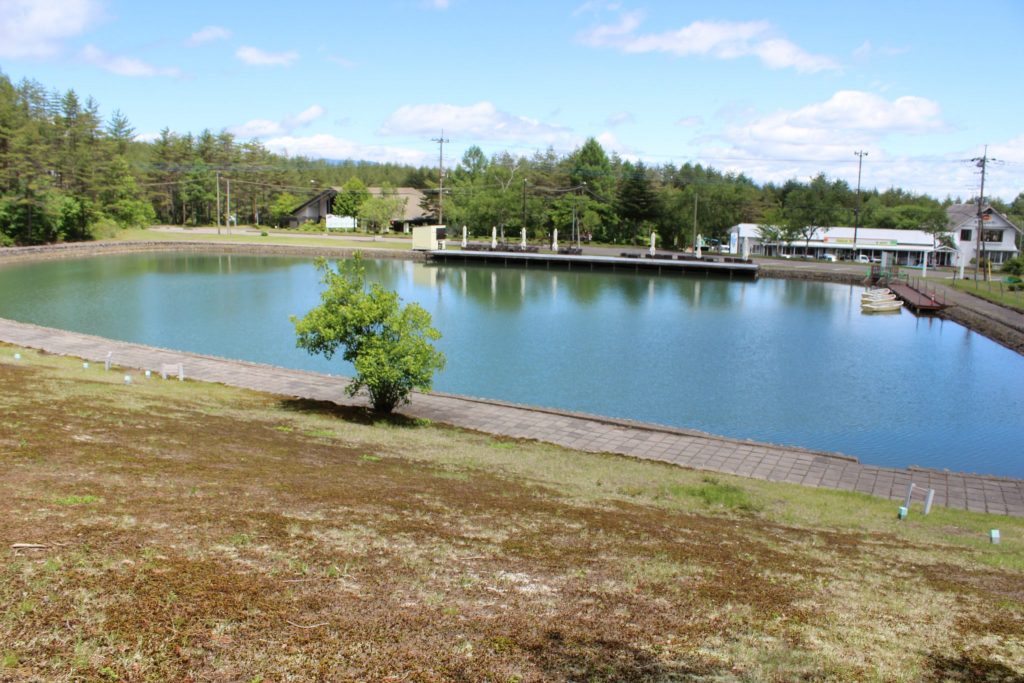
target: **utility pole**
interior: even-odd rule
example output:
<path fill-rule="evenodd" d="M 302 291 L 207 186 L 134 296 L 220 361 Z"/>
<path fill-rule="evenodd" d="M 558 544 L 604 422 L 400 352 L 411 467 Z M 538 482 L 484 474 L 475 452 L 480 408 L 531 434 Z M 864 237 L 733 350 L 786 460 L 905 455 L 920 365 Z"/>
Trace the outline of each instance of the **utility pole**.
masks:
<path fill-rule="evenodd" d="M 984 223 L 983 209 L 985 180 L 987 164 L 998 160 L 987 158 L 987 144 L 982 157 L 977 157 L 971 159 L 981 171 L 981 183 L 977 206 L 977 225 L 976 248 L 974 279 L 977 283 L 979 267 L 984 257 L 982 235 Z"/>
<path fill-rule="evenodd" d="M 698 196 L 695 192 L 694 201 L 693 228 L 693 236 L 692 240 L 693 248 L 694 253 L 696 253 L 697 243 L 697 218 L 698 200 Z"/>
<path fill-rule="evenodd" d="M 854 153 L 858 158 L 857 201 L 855 211 L 855 217 L 853 249 L 853 257 L 855 261 L 858 254 L 857 240 L 859 225 L 859 216 L 861 208 L 861 174 L 863 157 L 868 155 L 868 152 L 862 150 Z"/>
<path fill-rule="evenodd" d="M 438 208 L 439 212 L 438 224 L 443 226 L 443 145 L 450 141 L 445 138 L 442 129 L 440 137 L 431 140 L 439 144 L 439 185 Z"/>
<path fill-rule="evenodd" d="M 220 198 L 220 173 L 218 170 L 216 173 L 216 203 L 217 201 L 216 216 L 217 232 L 219 236 L 221 231 L 220 216 L 221 203 Z"/>
<path fill-rule="evenodd" d="M 231 210 L 230 185 L 230 177 L 226 181 L 226 201 L 227 221 L 226 219 L 227 234 L 231 236 L 231 219 L 232 215 Z"/>

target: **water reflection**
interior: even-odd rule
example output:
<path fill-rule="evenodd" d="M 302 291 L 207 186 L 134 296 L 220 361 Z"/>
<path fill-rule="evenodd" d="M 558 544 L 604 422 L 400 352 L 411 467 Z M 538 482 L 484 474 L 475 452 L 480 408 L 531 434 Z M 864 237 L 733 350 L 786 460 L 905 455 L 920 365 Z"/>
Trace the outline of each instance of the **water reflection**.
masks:
<path fill-rule="evenodd" d="M 364 261 L 369 278 L 428 308 L 444 336 L 440 343 L 450 362 L 435 384 L 441 390 L 670 424 L 739 437 L 845 452 L 879 464 L 943 467 L 1024 476 L 1024 464 L 1010 451 L 1024 439 L 1024 408 L 1018 387 L 1024 384 L 1024 359 L 948 321 L 919 319 L 907 313 L 874 317 L 860 313 L 858 287 L 784 280 L 734 281 L 713 277 L 423 264 L 399 260 Z M 0 266 L 0 316 L 149 344 L 345 375 L 352 369 L 297 351 L 289 315 L 300 315 L 318 303 L 319 279 L 309 259 L 163 253 Z"/>
<path fill-rule="evenodd" d="M 659 297 L 672 296 L 693 306 L 729 307 L 741 303 L 750 282 L 701 277 L 693 278 L 672 274 L 659 275 L 626 273 L 508 268 L 478 264 L 459 266 L 424 264 L 416 263 L 413 270 L 413 283 L 432 286 L 443 281 L 452 291 L 500 310 L 517 311 L 543 298 L 556 299 L 565 296 L 567 302 L 584 309 L 598 306 L 612 298 L 622 300 L 634 306 L 648 305 Z M 398 287 L 393 270 L 386 267 L 368 274 L 392 288 Z M 800 297 L 807 297 L 806 293 L 796 289 L 794 304 L 801 304 Z M 821 305 L 828 305 L 827 296 L 819 299 Z"/>

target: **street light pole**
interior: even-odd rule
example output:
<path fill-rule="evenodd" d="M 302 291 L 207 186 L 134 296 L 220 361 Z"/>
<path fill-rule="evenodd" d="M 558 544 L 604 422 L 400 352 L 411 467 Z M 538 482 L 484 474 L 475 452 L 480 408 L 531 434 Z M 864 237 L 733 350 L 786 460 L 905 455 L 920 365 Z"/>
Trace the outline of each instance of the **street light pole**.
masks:
<path fill-rule="evenodd" d="M 859 225 L 859 217 L 861 206 L 861 174 L 863 157 L 868 155 L 868 152 L 860 150 L 854 153 L 858 158 L 857 200 L 855 211 L 854 240 L 853 241 L 853 256 L 856 261 L 858 254 L 857 240 Z"/>

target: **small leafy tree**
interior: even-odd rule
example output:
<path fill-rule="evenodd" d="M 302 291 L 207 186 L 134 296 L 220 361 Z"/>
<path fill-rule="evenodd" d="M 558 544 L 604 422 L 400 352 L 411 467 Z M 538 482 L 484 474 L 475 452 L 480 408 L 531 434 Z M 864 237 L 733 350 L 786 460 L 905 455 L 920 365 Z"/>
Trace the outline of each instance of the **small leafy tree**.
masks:
<path fill-rule="evenodd" d="M 1019 256 L 1003 262 L 1002 271 L 1011 275 L 1018 276 L 1024 275 L 1024 256 Z"/>
<path fill-rule="evenodd" d="M 762 216 L 762 222 L 758 224 L 758 231 L 760 235 L 761 243 L 766 246 L 773 245 L 780 247 L 784 240 L 784 218 L 780 209 L 775 207 L 766 210 Z"/>
<path fill-rule="evenodd" d="M 371 227 L 377 232 L 382 233 L 387 231 L 391 221 L 401 217 L 405 209 L 407 199 L 398 196 L 393 189 L 385 185 L 381 189 L 380 196 L 371 196 L 362 201 L 359 207 L 357 216 L 366 226 Z"/>
<path fill-rule="evenodd" d="M 321 304 L 307 313 L 302 319 L 291 316 L 297 335 L 297 346 L 330 359 L 340 347 L 343 351 L 343 358 L 354 366 L 357 375 L 346 390 L 350 397 L 365 388 L 375 410 L 389 414 L 398 404 L 407 403 L 412 389 L 431 390 L 433 373 L 444 368 L 446 357 L 431 344 L 442 336 L 432 327 L 429 313 L 414 302 L 402 307 L 398 294 L 375 283 L 367 288 L 361 258 L 358 254 L 334 271 L 322 257 L 315 262 L 326 288 L 321 294 Z"/>
<path fill-rule="evenodd" d="M 277 196 L 271 203 L 269 208 L 272 222 L 276 225 L 281 225 L 285 220 L 292 210 L 293 210 L 302 202 L 299 198 L 287 192 L 283 192 Z"/>
<path fill-rule="evenodd" d="M 362 180 L 354 176 L 344 183 L 341 190 L 335 197 L 333 201 L 333 213 L 338 216 L 343 216 L 355 218 L 359 215 L 359 210 L 363 202 L 369 198 L 370 194 Z"/>

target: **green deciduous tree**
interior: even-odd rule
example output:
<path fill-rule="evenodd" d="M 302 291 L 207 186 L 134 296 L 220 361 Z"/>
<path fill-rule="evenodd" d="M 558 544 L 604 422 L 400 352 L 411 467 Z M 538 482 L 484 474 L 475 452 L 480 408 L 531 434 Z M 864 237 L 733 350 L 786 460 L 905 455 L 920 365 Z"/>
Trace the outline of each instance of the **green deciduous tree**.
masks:
<path fill-rule="evenodd" d="M 272 222 L 277 225 L 281 225 L 290 212 L 298 207 L 301 202 L 298 197 L 287 192 L 281 192 L 270 204 L 269 210 Z"/>
<path fill-rule="evenodd" d="M 402 216 L 407 199 L 398 196 L 391 187 L 383 186 L 379 196 L 370 196 L 361 203 L 358 213 L 358 218 L 368 227 L 377 232 L 384 232 L 389 228 L 390 222 Z"/>
<path fill-rule="evenodd" d="M 414 302 L 403 307 L 397 294 L 375 283 L 367 287 L 361 259 L 358 255 L 334 270 L 323 258 L 316 263 L 326 289 L 321 293 L 321 304 L 307 313 L 302 319 L 291 318 L 297 333 L 297 346 L 313 354 L 322 354 L 329 360 L 340 347 L 344 359 L 353 365 L 357 374 L 346 390 L 351 397 L 365 387 L 375 410 L 387 413 L 402 403 L 407 403 L 413 389 L 430 390 L 434 373 L 444 368 L 445 356 L 432 345 L 442 335 L 432 327 L 429 313 Z"/>
<path fill-rule="evenodd" d="M 345 216 L 354 218 L 359 215 L 360 208 L 364 201 L 368 199 L 370 195 L 365 184 L 357 177 L 352 177 L 344 183 L 341 190 L 334 198 L 332 211 L 334 215 L 341 216 Z"/>
<path fill-rule="evenodd" d="M 766 245 L 778 245 L 784 240 L 785 234 L 784 223 L 785 225 L 785 219 L 780 209 L 776 208 L 772 208 L 764 212 L 762 216 L 762 221 L 758 225 L 761 242 Z"/>

